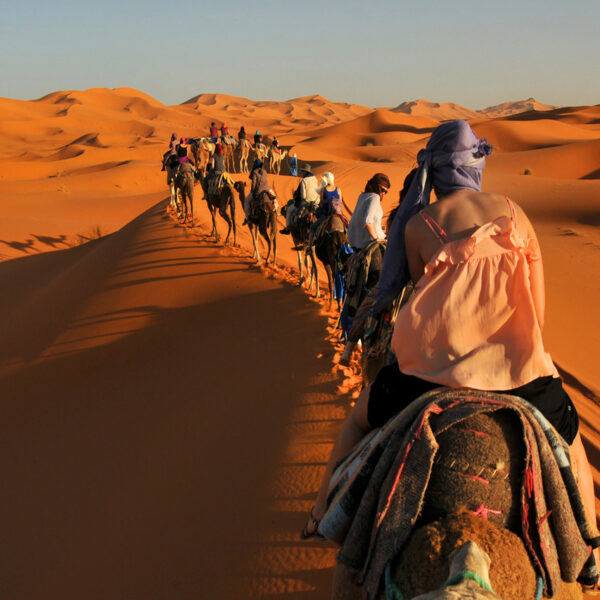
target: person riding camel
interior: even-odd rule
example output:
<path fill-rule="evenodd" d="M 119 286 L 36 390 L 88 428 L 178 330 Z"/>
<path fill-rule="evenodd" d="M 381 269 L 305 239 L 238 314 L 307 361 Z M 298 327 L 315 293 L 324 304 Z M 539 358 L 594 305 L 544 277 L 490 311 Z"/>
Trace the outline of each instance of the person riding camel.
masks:
<path fill-rule="evenodd" d="M 215 122 L 211 122 L 210 129 L 210 136 L 212 143 L 217 143 L 218 139 L 219 131 L 217 127 Z"/>
<path fill-rule="evenodd" d="M 279 145 L 279 143 L 276 137 L 274 137 L 270 147 L 271 151 L 279 154 L 281 153 L 281 149 Z"/>
<path fill-rule="evenodd" d="M 304 163 L 301 169 L 302 178 L 294 194 L 293 204 L 289 206 L 286 212 L 286 227 L 279 232 L 286 235 L 291 234 L 291 229 L 299 228 L 303 219 L 316 209 L 320 201 L 318 180 L 312 172 L 310 164 Z"/>
<path fill-rule="evenodd" d="M 393 330 L 391 347 L 397 361 L 381 369 L 372 384 L 363 389 L 340 431 L 324 473 L 317 497 L 302 533 L 303 539 L 316 535 L 326 507 L 330 479 L 334 467 L 371 429 L 381 426 L 427 391 L 443 386 L 496 392 L 523 397 L 541 412 L 569 446 L 570 456 L 578 469 L 578 484 L 589 523 L 596 529 L 594 485 L 590 468 L 581 439 L 577 410 L 564 389 L 558 372 L 544 346 L 542 335 L 545 301 L 541 254 L 535 231 L 524 211 L 504 195 L 481 192 L 482 171 L 492 146 L 477 137 L 466 121 L 458 120 L 438 125 L 427 144 L 417 155 L 419 169 L 392 224 L 374 305 L 392 302 L 410 279 L 415 283 L 415 292 L 398 313 Z M 438 200 L 429 205 L 432 187 Z"/>
<path fill-rule="evenodd" d="M 215 146 L 215 152 L 212 158 L 212 164 L 215 177 L 222 174 L 226 171 L 224 160 L 223 149 L 221 143 L 217 142 Z"/>
<path fill-rule="evenodd" d="M 261 143 L 262 143 L 262 135 L 261 135 L 259 130 L 257 129 L 255 134 L 254 135 L 254 147 L 256 150 L 256 146 Z"/>
<path fill-rule="evenodd" d="M 238 133 L 238 140 L 241 141 L 246 139 L 246 132 L 244 126 L 241 126 L 241 127 Z"/>
<path fill-rule="evenodd" d="M 182 137 L 179 144 L 178 144 L 176 149 L 178 164 L 191 162 L 187 154 L 188 150 L 187 140 L 185 137 Z"/>
<path fill-rule="evenodd" d="M 314 238 L 319 227 L 326 219 L 332 215 L 338 215 L 346 225 L 347 222 L 342 213 L 343 204 L 342 193 L 339 187 L 335 186 L 333 173 L 327 171 L 322 178 L 320 190 L 320 200 L 317 212 L 317 220 L 311 224 L 307 246 L 309 249 L 314 243 Z"/>
<path fill-rule="evenodd" d="M 244 201 L 244 210 L 246 217 L 243 224 L 247 224 L 248 218 L 257 212 L 265 195 L 272 201 L 276 202 L 276 195 L 269 185 L 266 171 L 263 167 L 263 163 L 260 159 L 256 159 L 253 164 L 249 177 L 251 181 L 251 187 L 250 192 L 246 197 Z"/>
<path fill-rule="evenodd" d="M 170 156 L 176 156 L 177 152 L 178 138 L 177 133 L 172 133 L 170 141 L 170 148 L 163 156 L 162 168 L 161 171 L 165 171 L 166 167 L 166 163 Z"/>
<path fill-rule="evenodd" d="M 381 205 L 382 198 L 389 191 L 390 183 L 388 176 L 382 173 L 376 173 L 367 183 L 364 192 L 359 195 L 357 202 L 348 227 L 348 242 L 356 250 L 361 250 L 375 240 L 382 240 L 386 237 L 382 227 L 383 211 Z"/>

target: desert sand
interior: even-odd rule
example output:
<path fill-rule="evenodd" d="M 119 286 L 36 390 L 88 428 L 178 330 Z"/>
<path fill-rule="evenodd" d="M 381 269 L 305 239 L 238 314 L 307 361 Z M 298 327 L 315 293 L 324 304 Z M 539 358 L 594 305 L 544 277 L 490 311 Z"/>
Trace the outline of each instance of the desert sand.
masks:
<path fill-rule="evenodd" d="M 383 204 L 386 213 L 396 204 L 402 181 L 431 132 L 443 119 L 464 118 L 496 148 L 484 173 L 484 190 L 507 194 L 526 209 L 539 233 L 546 273 L 547 307 L 545 341 L 580 412 L 582 432 L 598 486 L 600 482 L 600 377 L 598 368 L 600 259 L 600 106 L 548 107 L 531 99 L 479 111 L 421 100 L 386 109 L 331 102 L 319 95 L 280 102 L 261 102 L 218 94 L 205 94 L 170 107 L 132 88 L 55 92 L 32 102 L 0 98 L 0 206 L 1 358 L 0 363 L 2 466 L 0 578 L 3 597 L 22 600 L 44 598 L 328 598 L 336 550 L 332 544 L 298 539 L 336 432 L 359 389 L 357 365 L 341 369 L 334 312 L 296 287 L 296 260 L 289 237 L 278 236 L 278 267 L 257 268 L 251 259 L 251 241 L 238 203 L 238 248 L 213 244 L 208 212 L 196 187 L 194 228 L 184 228 L 165 212 L 167 189 L 159 161 L 173 131 L 184 137 L 207 135 L 210 121 L 226 122 L 234 135 L 242 124 L 250 136 L 258 129 L 311 165 L 317 175 L 332 170 L 350 212 L 367 179 L 378 170 L 388 174 L 393 185 Z M 284 175 L 269 176 L 281 202 L 290 198 L 298 179 Z"/>

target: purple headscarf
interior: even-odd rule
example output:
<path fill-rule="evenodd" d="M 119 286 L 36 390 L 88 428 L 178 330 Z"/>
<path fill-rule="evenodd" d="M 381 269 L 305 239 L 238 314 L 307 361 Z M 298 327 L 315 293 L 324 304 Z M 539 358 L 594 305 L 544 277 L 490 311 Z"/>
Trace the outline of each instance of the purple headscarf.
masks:
<path fill-rule="evenodd" d="M 417 156 L 418 170 L 412 184 L 395 217 L 390 231 L 381 274 L 377 290 L 377 297 L 372 310 L 377 312 L 389 306 L 409 280 L 409 274 L 405 246 L 405 230 L 407 222 L 424 207 L 429 204 L 431 187 L 435 188 L 437 194 L 443 195 L 459 189 L 481 190 L 481 176 L 485 163 L 485 158 L 493 151 L 486 139 L 480 140 L 465 120 L 457 120 L 442 124 L 434 130 L 426 148 L 419 151 Z"/>

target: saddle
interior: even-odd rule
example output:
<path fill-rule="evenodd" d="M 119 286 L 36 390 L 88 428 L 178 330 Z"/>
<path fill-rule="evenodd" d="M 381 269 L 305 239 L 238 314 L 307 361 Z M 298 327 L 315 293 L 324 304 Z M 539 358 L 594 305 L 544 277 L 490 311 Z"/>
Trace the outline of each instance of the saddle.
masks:
<path fill-rule="evenodd" d="M 233 180 L 228 173 L 215 174 L 215 175 L 208 178 L 207 186 L 208 190 L 208 194 L 213 195 L 219 195 L 223 187 L 227 185 L 233 186 Z"/>
<path fill-rule="evenodd" d="M 372 255 L 380 247 L 383 253 L 387 243 L 383 241 L 374 240 L 367 246 L 351 256 L 346 263 L 345 268 L 344 278 L 346 286 L 348 299 L 348 309 L 350 316 L 354 316 L 360 304 L 363 294 L 363 289 L 367 281 Z"/>
<path fill-rule="evenodd" d="M 326 235 L 333 232 L 340 232 L 345 234 L 347 231 L 348 220 L 342 215 L 336 214 L 331 214 L 325 218 L 317 228 L 315 232 L 315 244 Z"/>
<path fill-rule="evenodd" d="M 249 218 L 256 219 L 260 218 L 261 212 L 268 214 L 275 210 L 273 200 L 267 191 L 263 191 L 256 198 L 253 194 L 249 202 Z"/>

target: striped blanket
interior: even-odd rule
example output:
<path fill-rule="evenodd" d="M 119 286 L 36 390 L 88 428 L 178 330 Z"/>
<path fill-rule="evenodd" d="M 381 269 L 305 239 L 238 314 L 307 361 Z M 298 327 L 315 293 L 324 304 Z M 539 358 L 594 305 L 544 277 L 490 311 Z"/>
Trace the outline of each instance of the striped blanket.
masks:
<path fill-rule="evenodd" d="M 367 599 L 376 597 L 386 566 L 402 549 L 420 512 L 437 449 L 436 434 L 474 414 L 504 409 L 514 411 L 522 424 L 526 458 L 521 494 L 522 537 L 536 571 L 543 581 L 547 596 L 553 597 L 561 581 L 594 581 L 598 576 L 591 549 L 594 534 L 586 518 L 578 488 L 571 468 L 568 447 L 540 412 L 525 400 L 496 393 L 442 388 L 423 395 L 381 428 L 373 431 L 337 466 L 332 477 L 327 512 L 318 527 L 323 535 L 342 544 L 338 560 L 357 572 L 357 579 L 363 586 Z"/>

